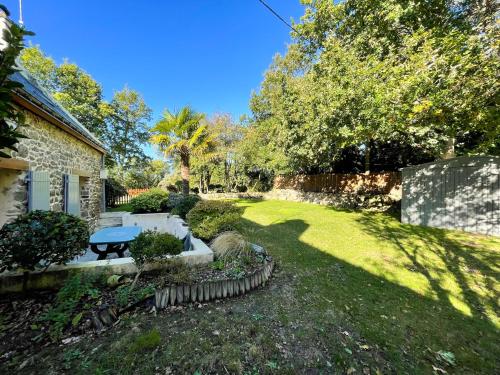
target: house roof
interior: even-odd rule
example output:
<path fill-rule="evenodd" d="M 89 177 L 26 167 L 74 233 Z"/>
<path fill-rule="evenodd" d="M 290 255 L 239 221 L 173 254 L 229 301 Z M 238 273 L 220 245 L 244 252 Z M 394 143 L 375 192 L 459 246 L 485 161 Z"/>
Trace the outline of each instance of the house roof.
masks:
<path fill-rule="evenodd" d="M 18 71 L 11 75 L 10 79 L 23 85 L 23 88 L 16 90 L 15 94 L 19 95 L 22 99 L 27 100 L 31 104 L 40 108 L 48 114 L 58 120 L 78 134 L 72 134 L 78 136 L 96 149 L 102 152 L 106 152 L 105 147 L 99 139 L 84 126 L 59 103 L 52 96 L 49 92 L 45 90 L 29 72 L 18 63 Z M 23 106 L 24 100 L 18 103 Z"/>

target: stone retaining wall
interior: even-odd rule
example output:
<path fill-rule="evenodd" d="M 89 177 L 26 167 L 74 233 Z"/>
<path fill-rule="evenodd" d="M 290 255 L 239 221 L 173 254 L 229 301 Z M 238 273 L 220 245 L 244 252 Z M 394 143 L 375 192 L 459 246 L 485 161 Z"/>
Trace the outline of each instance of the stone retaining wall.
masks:
<path fill-rule="evenodd" d="M 372 195 L 368 194 L 340 194 L 328 193 L 306 192 L 290 189 L 275 189 L 271 191 L 263 193 L 218 193 L 200 194 L 201 198 L 210 200 L 215 199 L 253 199 L 276 200 L 280 200 L 311 203 L 323 205 L 329 205 L 334 207 L 355 209 L 356 208 L 368 208 L 385 209 L 401 199 L 401 193 L 397 190 L 387 194 Z"/>

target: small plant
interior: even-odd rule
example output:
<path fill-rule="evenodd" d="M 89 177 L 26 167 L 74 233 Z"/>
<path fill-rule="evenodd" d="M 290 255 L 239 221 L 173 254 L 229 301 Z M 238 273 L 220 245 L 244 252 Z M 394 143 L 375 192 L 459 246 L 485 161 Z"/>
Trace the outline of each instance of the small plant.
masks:
<path fill-rule="evenodd" d="M 0 231 L 0 272 L 6 269 L 13 269 L 20 268 L 26 270 L 34 270 L 38 268 L 46 268 L 52 263 L 64 263 L 83 253 L 88 246 L 89 233 L 87 223 L 83 220 L 75 216 L 61 212 L 36 210 L 18 217 L 14 222 L 4 225 Z"/>
<path fill-rule="evenodd" d="M 129 353 L 136 354 L 145 352 L 157 348 L 161 343 L 161 336 L 158 330 L 155 328 L 144 334 L 138 336 L 131 344 L 129 349 Z"/>
<path fill-rule="evenodd" d="M 231 202 L 223 201 L 199 201 L 196 205 L 187 215 L 187 220 L 192 231 L 195 236 L 207 241 L 213 239 L 220 233 L 236 229 L 241 216 L 241 209 L 235 206 Z"/>
<path fill-rule="evenodd" d="M 225 268 L 225 264 L 224 261 L 220 260 L 216 260 L 210 264 L 210 267 L 215 270 L 219 270 L 219 271 L 224 269 Z"/>
<path fill-rule="evenodd" d="M 134 290 L 131 289 L 131 286 L 127 285 L 121 285 L 116 290 L 115 300 L 116 304 L 120 307 L 124 307 L 131 303 L 135 303 L 143 300 L 153 295 L 155 290 L 154 285 L 147 285 L 146 287 Z"/>
<path fill-rule="evenodd" d="M 245 271 L 242 267 L 238 266 L 231 268 L 225 273 L 231 278 L 236 279 L 240 279 L 244 277 L 245 275 Z"/>
<path fill-rule="evenodd" d="M 161 278 L 164 284 L 178 284 L 176 285 L 185 284 L 190 284 L 192 281 L 192 271 L 190 267 L 184 262 L 180 259 L 171 259 L 164 267 L 161 271 L 162 278 Z"/>
<path fill-rule="evenodd" d="M 190 210 L 194 208 L 194 207 L 201 199 L 199 196 L 195 195 L 189 195 L 187 196 L 182 196 L 182 197 L 179 202 L 175 205 L 171 212 L 175 215 L 179 215 L 181 218 L 186 219 L 186 217 Z"/>
<path fill-rule="evenodd" d="M 246 257 L 250 257 L 252 254 L 252 250 L 250 246 L 243 236 L 239 233 L 234 231 L 225 232 L 216 237 L 211 243 L 210 246 L 214 253 L 217 259 L 227 260 Z"/>
<path fill-rule="evenodd" d="M 165 191 L 158 188 L 156 188 L 140 194 L 131 199 L 130 203 L 134 213 L 158 213 L 166 210 L 169 200 L 169 193 Z"/>
<path fill-rule="evenodd" d="M 63 352 L 63 357 L 64 367 L 66 370 L 70 370 L 72 365 L 73 361 L 81 359 L 83 355 L 82 351 L 78 349 L 68 349 Z"/>
<path fill-rule="evenodd" d="M 49 333 L 52 339 L 56 340 L 61 336 L 64 329 L 72 322 L 76 327 L 83 314 L 74 314 L 77 307 L 81 300 L 86 296 L 94 300 L 98 298 L 100 294 L 98 289 L 94 288 L 100 279 L 100 275 L 89 273 L 82 273 L 73 276 L 66 281 L 64 285 L 57 294 L 54 305 L 44 314 L 40 318 L 41 321 L 49 322 L 50 326 Z"/>

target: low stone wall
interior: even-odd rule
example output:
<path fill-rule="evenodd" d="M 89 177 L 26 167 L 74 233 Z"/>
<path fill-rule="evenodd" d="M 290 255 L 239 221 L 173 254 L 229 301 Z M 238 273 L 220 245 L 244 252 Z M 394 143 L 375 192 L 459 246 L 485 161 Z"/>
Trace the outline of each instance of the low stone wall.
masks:
<path fill-rule="evenodd" d="M 66 279 L 71 275 L 80 272 L 91 272 L 107 274 L 107 275 L 118 274 L 123 275 L 134 274 L 138 272 L 136 265 L 132 257 L 121 258 L 74 263 L 63 265 L 51 265 L 45 272 L 37 271 L 31 272 L 28 277 L 27 286 L 27 290 L 33 290 L 56 289 L 62 287 Z M 207 264 L 213 262 L 214 256 L 213 252 L 202 240 L 192 237 L 191 243 L 194 249 L 184 252 L 175 257 L 189 265 L 198 265 Z M 18 292 L 22 292 L 23 282 L 23 272 L 12 271 L 0 274 L 0 294 Z M 145 270 L 148 271 L 160 269 L 164 267 L 164 263 L 153 263 L 146 265 Z"/>
<path fill-rule="evenodd" d="M 342 194 L 328 193 L 306 192 L 290 189 L 275 189 L 271 191 L 263 193 L 220 193 L 200 194 L 201 198 L 210 200 L 215 199 L 253 199 L 276 200 L 280 200 L 311 203 L 336 207 L 354 209 L 358 208 L 365 209 L 378 209 L 383 210 L 398 202 L 401 198 L 401 194 L 400 190 L 395 190 L 388 194 L 380 194 L 376 195 L 364 194 Z"/>
<path fill-rule="evenodd" d="M 362 192 L 369 194 L 389 194 L 394 189 L 401 189 L 401 172 L 376 172 L 374 173 L 337 173 L 310 175 L 284 175 L 276 176 L 273 187 L 275 189 L 289 189 L 307 192 L 318 192 L 342 194 L 352 194 Z"/>
<path fill-rule="evenodd" d="M 264 192 L 247 192 L 243 193 L 217 193 L 199 194 L 199 196 L 206 200 L 229 199 L 265 199 L 265 198 L 268 193 Z"/>

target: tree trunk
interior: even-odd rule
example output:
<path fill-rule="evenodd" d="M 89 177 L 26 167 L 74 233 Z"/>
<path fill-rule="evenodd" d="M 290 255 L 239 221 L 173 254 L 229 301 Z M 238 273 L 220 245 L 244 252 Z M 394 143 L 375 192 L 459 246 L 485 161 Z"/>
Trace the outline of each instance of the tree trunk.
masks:
<path fill-rule="evenodd" d="M 365 145 L 365 163 L 364 167 L 365 171 L 366 174 L 370 173 L 370 168 L 371 150 L 371 140 L 368 140 Z"/>
<path fill-rule="evenodd" d="M 450 159 L 455 157 L 455 139 L 454 137 L 450 137 L 447 139 L 446 146 L 446 147 L 442 155 L 441 156 L 442 159 Z"/>
<path fill-rule="evenodd" d="M 226 192 L 228 192 L 231 190 L 230 183 L 229 169 L 230 169 L 229 163 L 226 161 L 224 161 L 224 170 L 225 188 Z"/>
<path fill-rule="evenodd" d="M 189 153 L 183 152 L 180 157 L 182 185 L 182 192 L 185 196 L 189 194 L 189 181 L 190 177 L 189 158 Z"/>
<path fill-rule="evenodd" d="M 205 186 L 206 192 L 208 195 L 209 191 L 209 187 L 211 178 L 210 172 L 208 170 L 207 173 L 205 177 Z"/>

